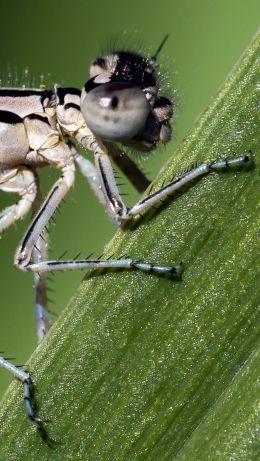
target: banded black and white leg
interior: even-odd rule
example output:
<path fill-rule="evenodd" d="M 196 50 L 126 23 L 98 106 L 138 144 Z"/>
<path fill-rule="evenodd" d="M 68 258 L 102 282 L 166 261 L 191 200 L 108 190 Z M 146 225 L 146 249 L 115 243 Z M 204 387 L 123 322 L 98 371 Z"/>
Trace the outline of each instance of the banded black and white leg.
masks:
<path fill-rule="evenodd" d="M 39 417 L 36 413 L 33 403 L 33 398 L 34 392 L 33 383 L 29 373 L 15 366 L 2 356 L 0 356 L 0 366 L 4 368 L 15 376 L 23 385 L 23 396 L 25 408 L 26 413 L 29 419 L 33 422 L 39 427 L 44 423 L 48 421 Z"/>
<path fill-rule="evenodd" d="M 31 256 L 35 244 L 66 192 L 69 185 L 66 181 L 66 173 L 71 175 L 73 167 L 66 165 L 63 170 L 63 176 L 53 187 L 34 219 L 31 225 L 27 231 L 16 254 L 15 263 L 19 268 L 25 271 L 42 272 L 48 272 L 81 269 L 110 268 L 114 268 L 137 269 L 145 271 L 152 271 L 164 273 L 174 273 L 179 274 L 181 270 L 180 266 L 165 266 L 139 262 L 128 258 L 124 259 L 94 260 L 84 259 L 80 260 L 54 261 L 41 261 L 37 263 L 31 262 Z M 229 160 L 223 160 L 205 163 L 193 169 L 189 172 L 177 178 L 159 190 L 141 200 L 128 211 L 122 199 L 116 184 L 108 154 L 104 152 L 104 147 L 95 150 L 96 166 L 105 200 L 106 207 L 114 220 L 120 223 L 146 211 L 154 205 L 181 188 L 186 184 L 212 171 L 216 172 L 239 166 L 249 162 L 250 158 L 246 155 Z"/>
<path fill-rule="evenodd" d="M 56 160 L 54 165 L 62 171 L 62 176 L 54 185 L 38 211 L 34 217 L 22 240 L 16 252 L 15 259 L 15 265 L 23 271 L 30 271 L 38 273 L 79 269 L 110 268 L 139 269 L 137 270 L 165 273 L 174 273 L 179 274 L 180 270 L 180 266 L 168 266 L 156 265 L 149 263 L 143 263 L 128 258 L 103 260 L 99 259 L 95 260 L 86 259 L 73 261 L 39 261 L 36 263 L 32 261 L 32 254 L 35 246 L 40 237 L 60 203 L 65 196 L 72 185 L 74 180 L 75 165 L 73 161 L 68 158 L 64 159 L 65 149 L 62 151 L 63 159 L 58 164 Z M 102 178 L 97 170 L 98 176 L 94 167 L 82 160 L 78 156 L 77 163 L 81 165 L 81 170 L 87 169 L 84 174 L 92 186 L 96 180 L 94 189 L 103 204 L 107 207 L 111 203 L 106 199 L 102 185 Z M 49 152 L 48 156 L 49 162 L 53 155 Z M 113 218 L 113 210 L 109 211 Z M 57 152 L 54 157 L 57 159 Z M 45 150 L 44 155 L 47 155 Z"/>
<path fill-rule="evenodd" d="M 106 201 L 106 207 L 114 220 L 120 224 L 125 221 L 129 220 L 135 216 L 142 214 L 183 187 L 196 179 L 212 172 L 221 172 L 230 169 L 235 169 L 251 162 L 251 158 L 247 155 L 227 160 L 217 160 L 204 163 L 184 174 L 176 178 L 161 188 L 140 200 L 131 208 L 127 209 L 117 187 L 108 153 L 103 144 L 102 148 L 96 149 L 95 154 L 95 160 L 97 171 L 99 172 L 102 188 Z"/>
<path fill-rule="evenodd" d="M 18 167 L 20 168 L 7 169 L 0 177 L 0 190 L 7 192 L 12 192 L 16 193 L 21 197 L 18 203 L 8 207 L 3 210 L 0 215 L 0 233 L 12 224 L 17 220 L 23 218 L 30 209 L 37 196 L 37 188 L 34 173 L 25 167 Z M 22 370 L 11 363 L 4 357 L 0 356 L 0 366 L 12 373 L 16 378 L 22 382 L 24 393 L 24 402 L 27 416 L 34 422 L 40 426 L 45 421 L 38 417 L 33 407 L 33 382 L 28 373 Z"/>

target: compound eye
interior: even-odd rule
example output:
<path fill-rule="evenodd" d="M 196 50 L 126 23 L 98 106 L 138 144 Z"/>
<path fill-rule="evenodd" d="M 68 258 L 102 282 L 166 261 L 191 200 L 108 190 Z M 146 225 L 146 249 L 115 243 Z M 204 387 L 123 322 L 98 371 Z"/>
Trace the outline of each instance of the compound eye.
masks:
<path fill-rule="evenodd" d="M 109 141 L 120 141 L 129 140 L 144 128 L 150 109 L 149 103 L 144 94 L 139 88 L 132 84 L 125 82 L 110 82 L 101 84 L 87 92 L 83 90 L 81 101 L 81 111 L 86 122 L 91 131 L 102 139 Z"/>

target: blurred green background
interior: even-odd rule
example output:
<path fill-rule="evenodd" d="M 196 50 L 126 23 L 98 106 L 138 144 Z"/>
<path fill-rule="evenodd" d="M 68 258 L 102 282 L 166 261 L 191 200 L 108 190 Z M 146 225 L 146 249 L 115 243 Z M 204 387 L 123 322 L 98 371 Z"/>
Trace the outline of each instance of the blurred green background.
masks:
<path fill-rule="evenodd" d="M 115 42 L 117 48 L 128 43 L 138 51 L 153 53 L 166 33 L 171 34 L 161 56 L 161 70 L 167 77 L 168 86 L 177 90 L 177 107 L 174 119 L 174 136 L 169 146 L 140 164 L 150 178 L 154 178 L 159 169 L 187 133 L 194 121 L 216 93 L 219 86 L 232 68 L 259 26 L 260 12 L 260 0 L 192 0 L 169 0 L 142 2 L 135 0 L 130 2 L 116 1 L 100 1 L 95 4 L 86 0 L 63 1 L 47 0 L 43 1 L 35 0 L 11 1 L 1 0 L 0 59 L 0 74 L 6 74 L 9 68 L 21 72 L 27 66 L 36 77 L 50 74 L 50 80 L 63 85 L 81 87 L 87 79 L 89 62 Z M 31 274 L 22 273 L 12 267 L 14 251 L 29 221 L 29 217 L 6 231 L 0 241 L 0 350 L 10 357 L 15 357 L 14 363 L 24 363 L 33 351 L 36 344 L 32 311 L 33 299 Z M 93 251 L 95 255 L 101 254 L 105 243 L 110 239 L 114 231 L 108 219 L 81 176 L 77 174 L 77 181 L 56 219 L 56 225 L 50 226 L 51 260 L 60 255 L 66 250 L 71 258 L 80 251 L 83 256 Z M 77 273 L 55 274 L 50 286 L 53 291 L 50 296 L 53 300 L 49 307 L 56 316 L 67 303 L 83 277 L 83 272 Z M 46 192 L 57 176 L 56 172 L 46 168 L 41 171 L 43 187 Z M 0 369 L 0 396 L 11 379 L 6 371 Z M 121 190 L 130 194 L 125 198 L 128 204 L 133 203 L 138 196 L 128 184 Z M 0 192 L 0 210 L 17 199 Z"/>

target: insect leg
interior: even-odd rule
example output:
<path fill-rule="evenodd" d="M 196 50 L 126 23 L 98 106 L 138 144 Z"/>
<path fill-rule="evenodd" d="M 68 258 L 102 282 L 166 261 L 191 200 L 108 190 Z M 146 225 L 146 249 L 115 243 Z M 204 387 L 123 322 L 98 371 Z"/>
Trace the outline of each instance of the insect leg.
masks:
<path fill-rule="evenodd" d="M 106 211 L 109 211 L 107 204 L 106 194 L 104 194 L 99 175 L 94 165 L 88 160 L 79 154 L 75 154 L 75 161 L 81 172 L 84 177 L 85 177 L 96 196 Z M 113 213 L 109 213 L 111 219 L 115 227 L 118 227 L 118 223 Z"/>
<path fill-rule="evenodd" d="M 107 203 L 106 207 L 109 213 L 117 224 L 118 227 L 121 222 L 128 220 L 135 216 L 143 213 L 173 193 L 192 181 L 211 172 L 218 172 L 225 171 L 231 168 L 235 168 L 250 163 L 251 159 L 247 155 L 228 160 L 221 160 L 204 163 L 184 174 L 178 177 L 160 189 L 138 201 L 132 208 L 127 209 L 121 197 L 116 184 L 109 156 L 104 145 L 99 143 L 95 151 L 94 150 L 96 167 L 99 174 L 102 188 Z"/>
<path fill-rule="evenodd" d="M 122 216 L 120 220 L 127 220 L 134 216 L 144 212 L 164 199 L 169 196 L 174 192 L 177 191 L 187 184 L 194 180 L 211 172 L 220 172 L 225 171 L 231 168 L 236 168 L 243 165 L 251 162 L 251 158 L 246 155 L 232 159 L 228 160 L 222 160 L 204 163 L 199 166 L 180 176 L 176 178 L 172 181 L 160 189 L 138 201 L 132 208 L 127 211 L 126 215 Z"/>
<path fill-rule="evenodd" d="M 9 169 L 0 174 L 0 191 L 17 193 L 21 197 L 18 203 L 5 208 L 0 214 L 0 233 L 3 231 L 17 220 L 24 217 L 30 209 L 35 199 L 37 191 L 34 173 L 25 167 L 21 167 L 17 168 Z"/>
<path fill-rule="evenodd" d="M 34 298 L 35 320 L 36 333 L 38 342 L 42 341 L 48 332 L 50 328 L 50 323 L 48 317 L 47 287 L 46 274 L 34 272 L 33 274 L 34 280 Z M 32 253 L 32 259 L 34 263 L 38 263 L 47 259 L 48 242 L 47 241 L 47 232 L 43 231 L 37 241 Z M 40 207 L 42 203 L 42 196 L 39 187 L 39 180 L 38 182 L 37 195 L 34 203 L 33 204 L 33 216 L 35 216 Z"/>
<path fill-rule="evenodd" d="M 95 163 L 96 167 L 100 180 L 101 185 L 105 199 L 106 204 L 105 206 L 108 213 L 112 218 L 118 228 L 120 224 L 121 217 L 127 215 L 127 209 L 120 195 L 115 179 L 110 159 L 105 147 L 99 144 L 97 149 L 94 151 L 95 157 Z"/>
<path fill-rule="evenodd" d="M 105 208 L 106 208 L 106 202 L 101 186 L 101 184 L 99 176 L 95 167 L 90 161 L 81 155 L 77 153 L 75 155 L 75 161 L 80 171 L 88 183 L 98 199 Z"/>
<path fill-rule="evenodd" d="M 15 255 L 14 264 L 18 267 L 22 269 L 28 264 L 31 258 L 34 247 L 48 224 L 55 211 L 73 184 L 75 173 L 75 167 L 74 162 L 69 162 L 61 166 L 62 175 L 56 182 L 52 188 L 33 219 L 23 238 L 21 243 L 18 248 Z"/>
<path fill-rule="evenodd" d="M 2 231 L 17 220 L 23 217 L 31 208 L 37 194 L 37 188 L 34 173 L 25 167 L 13 168 L 15 169 L 5 170 L 0 177 L 0 190 L 7 192 L 13 192 L 18 193 L 21 197 L 18 203 L 6 208 L 0 213 L 0 231 Z M 29 374 L 12 364 L 6 359 L 0 356 L 0 366 L 6 369 L 10 372 L 23 383 L 24 395 L 24 402 L 27 416 L 34 422 L 40 426 L 44 421 L 36 415 L 33 405 L 33 384 Z"/>
<path fill-rule="evenodd" d="M 144 271 L 150 271 L 164 273 L 171 273 L 180 274 L 180 266 L 166 266 L 156 265 L 149 263 L 143 263 L 131 259 L 107 260 L 94 260 L 64 261 L 42 261 L 40 257 L 37 262 L 30 262 L 33 250 L 37 242 L 60 202 L 66 194 L 73 183 L 74 177 L 74 171 L 75 167 L 73 162 L 68 163 L 61 168 L 63 173 L 62 177 L 55 183 L 48 195 L 38 210 L 25 234 L 23 239 L 16 252 L 15 259 L 15 265 L 25 271 L 30 271 L 40 273 L 61 270 L 85 269 L 102 268 L 113 268 L 136 269 Z M 107 166 L 106 174 L 111 175 L 112 179 L 114 178 L 110 162 L 106 153 L 100 164 Z M 115 188 L 113 192 L 115 195 L 118 187 L 114 184 Z M 119 191 L 118 193 L 118 200 L 120 200 Z"/>
<path fill-rule="evenodd" d="M 134 207 L 127 212 L 125 206 L 121 200 L 119 193 L 115 184 L 110 162 L 106 154 L 98 153 L 96 159 L 101 175 L 102 187 L 109 206 L 117 220 L 129 219 L 133 216 L 145 211 L 162 199 L 163 199 L 193 180 L 202 176 L 212 171 L 217 172 L 240 166 L 250 162 L 250 157 L 246 156 L 239 157 L 229 160 L 223 160 L 205 163 L 193 169 L 189 172 L 179 177 L 154 193 L 138 202 Z M 164 266 L 141 262 L 126 258 L 118 260 L 94 260 L 60 261 L 47 261 L 36 264 L 28 264 L 25 269 L 30 271 L 47 272 L 49 271 L 81 269 L 110 268 L 136 269 L 146 271 L 152 271 L 164 273 L 174 273 L 178 275 L 181 273 L 181 266 Z"/>
<path fill-rule="evenodd" d="M 64 261 L 60 260 L 44 261 L 37 263 L 29 263 L 21 269 L 27 271 L 31 271 L 40 273 L 45 272 L 63 271 L 79 269 L 111 269 L 115 268 L 119 269 L 136 270 L 140 270 L 146 272 L 152 272 L 164 274 L 175 274 L 176 276 L 180 276 L 182 272 L 181 264 L 173 266 L 168 266 L 149 263 L 146 263 L 128 258 L 124 258 L 120 259 L 113 259 L 103 260 L 99 259 L 93 260 L 88 259 L 76 260 L 68 260 Z"/>
<path fill-rule="evenodd" d="M 22 382 L 23 386 L 24 394 L 24 402 L 26 413 L 30 420 L 37 424 L 40 428 L 42 424 L 47 421 L 38 417 L 34 409 L 33 402 L 33 383 L 30 375 L 26 372 L 15 366 L 8 361 L 4 357 L 0 356 L 0 366 L 4 368 L 13 374 L 18 380 Z"/>

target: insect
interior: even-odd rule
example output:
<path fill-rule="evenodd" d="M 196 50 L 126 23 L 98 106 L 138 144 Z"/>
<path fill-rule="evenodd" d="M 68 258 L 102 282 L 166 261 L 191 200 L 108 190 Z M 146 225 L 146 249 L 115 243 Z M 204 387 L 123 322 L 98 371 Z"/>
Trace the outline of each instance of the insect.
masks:
<path fill-rule="evenodd" d="M 178 177 L 160 189 L 141 199 L 130 210 L 126 206 L 118 190 L 111 163 L 111 156 L 141 193 L 149 182 L 127 155 L 122 156 L 122 149 L 129 146 L 140 152 L 146 152 L 170 141 L 171 131 L 170 121 L 173 111 L 173 102 L 161 94 L 156 68 L 157 57 L 167 37 L 165 37 L 154 56 L 148 58 L 133 52 L 120 51 L 97 58 L 90 66 L 89 78 L 82 90 L 57 86 L 52 89 L 0 88 L 0 191 L 17 193 L 21 197 L 17 203 L 4 209 L 0 215 L 0 233 L 33 208 L 33 218 L 15 253 L 14 265 L 21 270 L 32 272 L 34 277 L 36 312 L 36 329 L 39 342 L 43 339 L 50 328 L 46 300 L 46 274 L 51 271 L 102 268 L 121 268 L 164 273 L 181 274 L 181 265 L 167 266 L 142 262 L 127 258 L 105 260 L 97 259 L 65 260 L 48 260 L 44 235 L 46 227 L 59 205 L 74 183 L 75 168 L 78 167 L 109 215 L 116 227 L 147 210 L 194 179 L 211 172 L 217 172 L 246 163 L 251 159 L 247 156 L 205 163 Z M 23 383 L 25 408 L 28 417 L 40 427 L 45 421 L 36 414 L 32 401 L 33 384 L 29 374 L 13 365 L 5 357 L 0 357 L 0 365 L 10 371 Z M 43 201 L 38 184 L 37 168 L 49 165 L 54 167 L 62 173 Z M 94 153 L 94 164 L 78 152 L 75 142 Z"/>

